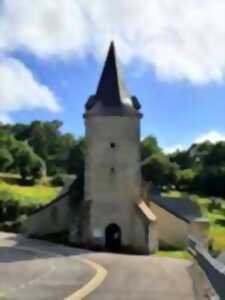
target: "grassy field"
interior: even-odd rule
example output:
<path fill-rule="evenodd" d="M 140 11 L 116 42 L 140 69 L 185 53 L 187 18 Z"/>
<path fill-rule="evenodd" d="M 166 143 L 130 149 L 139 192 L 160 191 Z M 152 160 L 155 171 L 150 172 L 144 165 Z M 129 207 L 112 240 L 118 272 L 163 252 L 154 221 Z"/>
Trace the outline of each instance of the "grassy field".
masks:
<path fill-rule="evenodd" d="M 190 195 L 188 196 L 192 196 L 192 199 L 201 207 L 202 215 L 209 219 L 210 225 L 210 230 L 209 235 L 210 237 L 213 241 L 214 249 L 220 251 L 225 251 L 225 199 L 222 203 L 222 209 L 218 210 L 209 211 L 208 206 L 209 206 L 211 202 L 209 198 L 196 195 Z M 171 191 L 163 194 L 164 196 L 180 198 L 186 195 L 187 194 L 176 191 Z"/>
<path fill-rule="evenodd" d="M 5 191 L 13 196 L 13 199 L 18 202 L 22 206 L 30 205 L 29 206 L 40 204 L 41 205 L 46 204 L 53 200 L 57 195 L 62 187 L 55 187 L 49 186 L 46 184 L 46 180 L 44 180 L 38 184 L 33 186 L 23 186 L 18 183 L 18 179 L 19 179 L 17 175 L 9 175 L 8 173 L 6 177 L 4 174 L 0 174 L 0 193 L 3 193 Z"/>
<path fill-rule="evenodd" d="M 189 259 L 191 256 L 188 251 L 174 250 L 169 251 L 165 250 L 165 251 L 160 250 L 155 253 L 156 256 L 166 257 L 179 258 L 185 259 Z"/>
<path fill-rule="evenodd" d="M 13 196 L 14 201 L 16 201 L 22 206 L 34 206 L 47 204 L 53 200 L 61 190 L 61 187 L 54 187 L 50 186 L 48 178 L 44 178 L 39 184 L 32 186 L 23 186 L 19 184 L 19 179 L 18 175 L 8 174 L 4 174 L 0 173 L 0 194 L 6 192 Z M 197 195 L 191 195 L 194 201 L 200 205 L 203 215 L 209 219 L 210 225 L 210 232 L 209 234 L 212 239 L 214 243 L 214 249 L 220 251 L 225 251 L 225 200 L 221 210 L 217 210 L 209 211 L 208 207 L 211 202 L 209 198 L 205 197 L 201 197 Z M 178 258 L 188 258 L 189 254 L 185 251 L 176 251 L 158 251 L 156 255 L 163 256 L 168 256 Z M 164 193 L 163 196 L 180 198 L 186 194 L 176 191 L 169 191 L 171 192 Z"/>

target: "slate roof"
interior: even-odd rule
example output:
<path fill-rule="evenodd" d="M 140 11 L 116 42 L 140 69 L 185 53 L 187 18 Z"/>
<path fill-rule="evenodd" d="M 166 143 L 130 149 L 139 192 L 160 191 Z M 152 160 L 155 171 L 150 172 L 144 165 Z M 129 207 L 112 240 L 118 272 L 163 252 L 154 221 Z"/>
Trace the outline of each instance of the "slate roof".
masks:
<path fill-rule="evenodd" d="M 153 194 L 149 199 L 159 206 L 177 217 L 188 223 L 192 223 L 194 220 L 199 219 L 202 217 L 201 212 L 199 206 L 188 198 L 181 199 L 179 198 L 163 197 L 159 195 L 155 194 Z"/>
<path fill-rule="evenodd" d="M 140 103 L 138 102 L 137 98 L 130 95 L 123 79 L 119 65 L 117 60 L 115 48 L 113 41 L 110 46 L 103 70 L 100 79 L 97 89 L 96 94 L 90 97 L 85 105 L 86 109 L 86 115 L 91 114 L 115 115 L 134 114 L 139 114 L 138 111 L 141 107 Z"/>

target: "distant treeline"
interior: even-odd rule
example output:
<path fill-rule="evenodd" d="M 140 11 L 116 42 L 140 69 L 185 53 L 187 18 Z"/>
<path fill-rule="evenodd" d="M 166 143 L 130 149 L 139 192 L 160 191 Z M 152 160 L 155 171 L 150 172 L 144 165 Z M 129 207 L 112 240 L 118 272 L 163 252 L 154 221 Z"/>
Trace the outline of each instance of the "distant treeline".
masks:
<path fill-rule="evenodd" d="M 174 186 L 177 190 L 186 191 L 192 193 L 198 193 L 215 196 L 225 197 L 225 142 L 220 142 L 213 144 L 209 142 L 205 142 L 200 144 L 192 144 L 187 150 L 181 151 L 177 151 L 169 155 L 164 154 L 158 145 L 156 138 L 152 137 L 147 137 L 142 143 L 142 158 L 150 157 L 148 164 L 144 166 L 142 170 L 145 179 L 150 180 L 156 184 L 162 186 Z"/>
<path fill-rule="evenodd" d="M 26 124 L 0 125 L 0 172 L 20 173 L 24 181 L 28 178 L 39 178 L 46 174 L 50 176 L 61 174 L 79 174 L 83 169 L 83 160 L 84 138 L 76 138 L 70 133 L 63 134 L 60 129 L 64 123 L 56 120 L 50 122 L 34 121 L 30 124 Z"/>
<path fill-rule="evenodd" d="M 30 178 L 38 178 L 46 174 L 52 176 L 63 174 L 74 174 L 79 175 L 83 174 L 84 168 L 84 158 L 85 142 L 84 138 L 77 138 L 73 135 L 68 133 L 64 134 L 61 130 L 63 123 L 57 120 L 49 122 L 35 121 L 30 124 L 20 124 L 6 125 L 0 124 L 0 172 L 20 173 L 23 180 Z M 142 173 L 145 180 L 150 181 L 159 186 L 164 186 L 173 187 L 179 190 L 217 196 L 225 197 L 225 142 L 221 142 L 214 144 L 207 142 L 199 144 L 194 144 L 188 149 L 184 151 L 177 151 L 169 155 L 164 154 L 155 137 L 150 136 L 141 141 L 141 155 L 143 160 L 146 160 L 146 164 L 142 168 Z"/>

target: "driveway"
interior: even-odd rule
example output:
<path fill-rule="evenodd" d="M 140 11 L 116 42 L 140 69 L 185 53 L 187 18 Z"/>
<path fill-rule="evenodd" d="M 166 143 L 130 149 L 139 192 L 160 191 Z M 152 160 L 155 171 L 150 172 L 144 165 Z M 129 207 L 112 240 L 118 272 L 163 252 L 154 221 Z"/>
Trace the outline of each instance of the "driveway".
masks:
<path fill-rule="evenodd" d="M 57 245 L 36 240 L 25 239 L 19 236 L 0 233 L 0 299 L 8 299 L 51 300 L 64 299 L 81 288 L 88 285 L 90 293 L 85 299 L 90 300 L 123 300 L 127 299 L 132 300 L 195 300 L 194 296 L 191 277 L 189 273 L 191 266 L 191 262 L 186 260 L 152 256 L 123 255 L 117 254 L 88 252 L 81 250 Z M 108 272 L 101 277 L 102 270 L 97 270 L 82 261 L 87 260 L 100 266 Z M 97 275 L 100 275 L 101 279 L 94 287 L 93 279 Z M 81 295 L 73 299 L 84 299 Z"/>
<path fill-rule="evenodd" d="M 132 300 L 181 300 L 191 300 L 195 299 L 194 296 L 191 277 L 188 273 L 192 263 L 186 260 L 169 258 L 164 257 L 150 256 L 118 255 L 105 253 L 103 254 L 98 254 L 90 255 L 89 258 L 100 264 L 108 270 L 108 275 L 102 285 L 91 294 L 87 299 L 90 300 L 97 300 L 101 299 L 110 300 L 123 300 L 127 299 Z"/>
<path fill-rule="evenodd" d="M 72 251 L 73 253 L 65 252 L 63 255 L 62 247 L 61 252 L 55 245 L 51 246 L 42 242 L 19 239 L 19 240 L 12 235 L 0 235 L 0 299 L 20 300 L 30 300 L 35 299 L 61 300 L 72 294 L 88 283 L 97 271 L 78 259 L 80 252 Z"/>

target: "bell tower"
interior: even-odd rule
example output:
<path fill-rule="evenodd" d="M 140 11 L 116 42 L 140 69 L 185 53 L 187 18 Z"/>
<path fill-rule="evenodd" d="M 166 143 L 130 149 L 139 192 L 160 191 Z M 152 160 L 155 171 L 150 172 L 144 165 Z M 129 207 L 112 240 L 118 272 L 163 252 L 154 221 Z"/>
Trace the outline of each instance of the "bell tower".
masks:
<path fill-rule="evenodd" d="M 140 120 L 142 115 L 139 111 L 141 107 L 136 97 L 130 95 L 123 80 L 116 56 L 114 44 L 112 42 L 109 49 L 105 63 L 97 89 L 96 94 L 90 97 L 86 103 L 84 116 L 85 120 L 87 148 L 85 162 L 85 182 L 84 197 L 85 203 L 89 203 L 88 222 L 85 227 L 87 231 L 85 235 L 86 242 L 93 246 L 104 247 L 122 246 L 145 250 L 147 246 L 146 231 L 147 226 L 138 213 L 136 202 L 140 199 L 141 189 L 140 156 Z"/>

